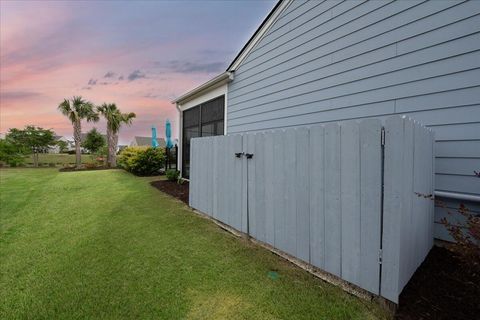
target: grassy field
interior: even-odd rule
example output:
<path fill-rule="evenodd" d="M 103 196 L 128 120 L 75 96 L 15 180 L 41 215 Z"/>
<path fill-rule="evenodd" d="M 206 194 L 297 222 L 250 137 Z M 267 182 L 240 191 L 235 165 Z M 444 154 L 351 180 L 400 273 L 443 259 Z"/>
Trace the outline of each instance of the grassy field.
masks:
<path fill-rule="evenodd" d="M 196 215 L 186 206 L 153 188 L 148 183 L 151 178 L 138 178 L 119 170 L 60 173 L 53 169 L 0 169 L 0 226 L 0 319 L 261 319 L 372 319 L 386 316 L 374 303 L 361 300 L 306 273 L 266 250 L 245 240 L 234 237 L 211 222 Z"/>
<path fill-rule="evenodd" d="M 43 165 L 52 163 L 56 165 L 75 164 L 75 154 L 50 154 L 39 154 L 39 164 L 43 164 Z M 87 154 L 82 154 L 82 163 L 91 163 L 95 162 L 94 157 Z M 33 156 L 29 156 L 26 160 L 26 164 L 30 165 L 33 164 Z"/>

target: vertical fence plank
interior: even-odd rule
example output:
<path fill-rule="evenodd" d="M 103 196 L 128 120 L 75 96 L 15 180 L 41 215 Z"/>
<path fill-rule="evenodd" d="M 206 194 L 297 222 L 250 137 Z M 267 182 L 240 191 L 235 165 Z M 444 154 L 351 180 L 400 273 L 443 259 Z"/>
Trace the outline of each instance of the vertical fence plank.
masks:
<path fill-rule="evenodd" d="M 192 168 L 190 168 L 190 175 L 189 194 L 189 205 L 194 208 L 196 207 L 196 204 L 194 200 L 194 196 L 197 195 L 197 191 L 195 187 L 196 178 L 192 174 Z M 197 153 L 196 153 L 194 149 L 195 147 L 195 142 L 196 141 L 192 140 L 190 146 L 190 151 L 191 159 L 193 160 Z M 193 173 L 194 175 L 195 169 L 195 168 L 194 168 Z"/>
<path fill-rule="evenodd" d="M 403 258 L 399 266 L 400 278 L 400 287 L 405 280 L 406 276 L 414 263 L 415 254 L 409 254 L 410 249 L 415 252 L 416 231 L 415 230 L 418 225 L 414 222 L 415 218 L 413 199 L 414 189 L 413 190 L 414 180 L 414 163 L 415 153 L 414 146 L 416 137 L 415 136 L 415 125 L 409 118 L 403 118 L 404 127 L 403 152 L 402 151 L 403 158 L 402 165 L 403 171 L 401 185 L 403 189 L 402 194 L 402 206 L 403 210 L 400 214 L 400 257 Z M 409 232 L 410 236 L 406 236 Z"/>
<path fill-rule="evenodd" d="M 380 270 L 379 257 L 379 252 L 381 245 L 381 211 L 382 179 L 381 169 L 382 165 L 381 134 L 381 121 L 374 119 L 360 121 L 360 178 L 361 184 L 360 188 L 361 192 L 360 197 L 360 228 L 361 232 L 360 237 L 360 286 L 370 292 L 378 294 L 379 290 L 379 274 Z"/>
<path fill-rule="evenodd" d="M 265 242 L 273 246 L 275 245 L 275 204 L 276 198 L 274 190 L 275 174 L 277 166 L 276 161 L 279 160 L 275 158 L 274 141 L 274 133 L 268 131 L 264 136 L 264 151 L 265 159 L 264 157 L 265 178 L 264 182 L 265 188 Z"/>
<path fill-rule="evenodd" d="M 297 208 L 296 185 L 296 162 L 297 158 L 296 155 L 297 151 L 296 138 L 296 129 L 287 129 L 285 132 L 286 136 L 284 153 L 285 163 L 285 168 L 283 173 L 278 173 L 286 176 L 284 187 L 286 189 L 285 194 L 285 200 L 286 210 L 284 234 L 286 248 L 286 252 L 296 256 L 296 247 L 297 249 L 296 240 L 297 240 L 296 233 L 297 228 L 296 224 Z"/>
<path fill-rule="evenodd" d="M 215 156 L 217 159 L 216 165 L 214 169 L 216 172 L 216 180 L 217 178 L 216 188 L 215 192 L 217 193 L 216 202 L 216 207 L 217 209 L 214 216 L 217 220 L 221 221 L 223 214 L 224 210 L 224 206 L 223 201 L 224 197 L 223 193 L 224 187 L 224 156 L 225 152 L 224 148 L 225 138 L 226 137 L 220 136 L 216 139 L 216 151 Z"/>
<path fill-rule="evenodd" d="M 262 134 L 255 134 L 254 145 L 254 153 L 255 161 L 253 161 L 255 167 L 254 178 L 256 187 L 254 196 L 255 202 L 254 201 L 256 215 L 255 216 L 255 233 L 257 239 L 263 242 L 267 242 L 266 237 L 266 209 L 265 205 L 266 197 L 265 190 L 266 176 L 265 159 L 266 155 L 264 142 L 265 140 L 265 134 L 261 133 Z M 270 167 L 271 163 L 268 164 Z"/>
<path fill-rule="evenodd" d="M 310 263 L 315 266 L 324 269 L 325 267 L 325 175 L 325 131 L 324 126 L 313 126 L 310 128 L 309 143 L 309 151 L 310 159 L 309 166 L 310 170 L 309 189 L 310 195 L 309 199 L 310 203 Z"/>
<path fill-rule="evenodd" d="M 212 216 L 216 219 L 218 219 L 218 198 L 219 192 L 218 194 L 219 187 L 218 189 L 219 181 L 219 164 L 220 166 L 219 160 L 220 156 L 219 155 L 219 142 L 222 137 L 219 136 L 212 138 L 213 147 L 212 148 L 213 161 L 212 162 L 213 189 L 212 200 Z"/>
<path fill-rule="evenodd" d="M 429 149 L 431 153 L 430 152 L 430 156 L 429 156 L 431 160 L 430 164 L 431 168 L 431 173 L 430 178 L 431 182 L 430 187 L 430 195 L 434 195 L 435 185 L 435 135 L 433 130 L 430 130 L 430 137 L 429 144 L 431 145 Z M 434 204 L 430 204 L 430 212 L 431 212 L 429 220 L 430 227 L 429 238 L 430 242 L 429 244 L 429 248 L 432 248 L 433 245 L 434 223 L 433 224 L 434 219 L 435 209 Z"/>
<path fill-rule="evenodd" d="M 361 247 L 360 236 L 360 173 L 360 153 L 359 126 L 356 121 L 342 122 L 341 129 L 341 140 L 340 144 L 341 150 L 341 166 L 340 170 L 341 174 L 341 228 L 342 240 L 341 255 L 342 269 L 341 274 L 343 279 L 355 284 L 359 284 L 360 278 L 360 251 Z"/>
<path fill-rule="evenodd" d="M 413 166 L 414 164 L 413 177 L 413 189 L 411 194 L 413 205 L 412 212 L 413 216 L 412 221 L 412 228 L 414 232 L 412 248 L 413 254 L 410 253 L 409 260 L 410 263 L 408 273 L 404 275 L 403 284 L 407 283 L 409 278 L 409 274 L 414 272 L 414 271 L 423 259 L 422 255 L 425 249 L 421 240 L 423 235 L 420 233 L 425 225 L 424 213 L 426 208 L 425 203 L 426 198 L 415 196 L 413 195 L 418 194 L 425 195 L 427 191 L 425 187 L 426 178 L 424 174 L 426 169 L 424 160 L 425 156 L 425 146 L 426 148 L 424 131 L 418 123 L 414 122 L 413 126 L 414 126 L 415 139 L 413 147 L 414 151 Z"/>
<path fill-rule="evenodd" d="M 234 155 L 235 152 L 239 152 L 237 147 L 235 143 L 236 136 L 227 136 L 226 157 L 226 169 L 225 175 L 227 182 L 226 192 L 225 196 L 225 200 L 227 209 L 225 213 L 225 223 L 239 230 L 237 222 L 235 218 L 236 212 L 236 203 L 235 199 L 239 196 L 238 192 L 235 188 L 236 184 L 236 176 L 235 171 L 238 170 L 236 163 L 237 160 Z"/>
<path fill-rule="evenodd" d="M 274 134 L 274 181 L 273 185 L 274 205 L 274 233 L 275 247 L 287 252 L 286 238 L 285 240 L 286 216 L 285 191 L 285 185 L 287 182 L 285 178 L 285 171 L 286 169 L 284 163 L 285 160 L 284 143 L 286 135 L 284 130 L 280 130 Z"/>
<path fill-rule="evenodd" d="M 244 148 L 243 141 L 243 135 L 234 135 L 234 151 L 232 154 L 232 159 L 234 159 L 234 180 L 233 178 L 234 186 L 234 195 L 233 200 L 234 206 L 233 217 L 235 222 L 234 225 L 235 229 L 246 232 L 246 223 L 247 221 L 245 217 L 246 213 L 245 203 L 246 203 L 245 199 L 246 195 L 245 191 L 246 189 L 246 184 L 244 181 L 245 178 L 243 173 L 247 171 L 245 170 L 246 164 L 246 159 L 243 157 L 239 159 L 235 158 L 234 153 L 237 152 L 242 152 Z"/>
<path fill-rule="evenodd" d="M 310 176 L 309 163 L 309 132 L 307 128 L 300 128 L 295 130 L 296 160 L 296 170 L 294 183 L 296 184 L 295 190 L 296 196 L 296 251 L 297 257 L 304 261 L 309 262 L 310 260 L 310 231 L 309 180 Z"/>
<path fill-rule="evenodd" d="M 245 157 L 241 157 L 241 174 L 239 178 L 241 182 L 241 205 L 240 203 L 241 211 L 241 228 L 239 229 L 243 232 L 248 234 L 248 227 L 249 222 L 248 213 L 248 198 L 247 200 L 248 192 L 248 184 L 247 169 L 248 161 L 253 161 L 248 159 Z M 243 152 L 247 152 L 248 145 L 247 134 L 243 135 L 242 133 L 241 138 L 241 149 Z"/>
<path fill-rule="evenodd" d="M 212 154 L 213 148 L 213 139 L 204 139 L 206 144 L 205 149 L 208 152 L 205 152 L 207 157 L 206 168 L 206 186 L 207 198 L 206 209 L 209 214 L 213 217 L 213 186 L 214 188 L 213 179 L 213 152 Z"/>
<path fill-rule="evenodd" d="M 401 240 L 400 235 L 401 217 L 403 210 L 402 193 L 403 165 L 404 123 L 403 118 L 397 117 L 392 117 L 386 119 L 385 126 L 385 148 L 384 171 L 384 198 L 383 221 L 382 244 L 382 257 L 381 292 L 382 296 L 396 303 L 398 302 L 399 275 L 400 254 L 399 256 Z"/>
<path fill-rule="evenodd" d="M 247 195 L 248 199 L 248 230 L 249 235 L 257 239 L 258 239 L 256 224 L 257 224 L 256 196 L 257 192 L 256 188 L 257 182 L 256 176 L 257 172 L 256 168 L 258 162 L 257 155 L 255 152 L 255 134 L 251 133 L 244 135 L 244 146 L 245 144 L 244 152 L 254 155 L 252 159 L 247 159 L 246 162 L 247 170 L 247 174 L 248 174 L 246 183 L 248 187 Z"/>
<path fill-rule="evenodd" d="M 197 143 L 196 149 L 197 147 L 197 159 L 198 163 L 197 170 L 197 180 L 196 184 L 197 194 L 197 207 L 200 211 L 204 212 L 203 203 L 203 198 L 206 196 L 202 193 L 204 193 L 204 189 L 200 188 L 203 181 L 203 177 L 201 165 L 204 164 L 204 157 L 203 140 L 199 137 Z M 192 166 L 192 161 L 190 161 L 190 169 Z"/>
<path fill-rule="evenodd" d="M 325 126 L 325 165 L 327 169 L 325 171 L 325 185 L 327 186 L 325 190 L 325 225 L 329 227 L 325 227 L 325 270 L 337 276 L 341 276 L 341 242 L 342 238 L 341 225 L 341 207 L 340 194 L 341 190 L 340 169 L 341 156 L 340 151 L 340 126 L 336 123 L 330 123 Z"/>

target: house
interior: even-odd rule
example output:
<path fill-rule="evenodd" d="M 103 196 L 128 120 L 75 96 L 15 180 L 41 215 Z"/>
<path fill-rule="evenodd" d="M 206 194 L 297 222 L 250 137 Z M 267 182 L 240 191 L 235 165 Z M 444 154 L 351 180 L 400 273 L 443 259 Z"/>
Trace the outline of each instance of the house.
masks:
<path fill-rule="evenodd" d="M 76 149 L 75 148 L 74 142 L 71 140 L 70 140 L 63 136 L 57 136 L 59 135 L 54 136 L 55 143 L 62 141 L 65 143 L 67 152 L 68 151 Z M 54 145 L 49 147 L 48 152 L 48 153 L 52 153 L 57 154 L 61 152 L 61 149 L 59 145 L 57 144 Z"/>
<path fill-rule="evenodd" d="M 150 137 L 135 136 L 131 142 L 130 142 L 129 146 L 151 146 L 152 144 L 152 138 Z M 162 138 L 157 138 L 158 147 L 164 148 L 166 145 L 166 143 L 164 139 Z"/>
<path fill-rule="evenodd" d="M 189 176 L 189 142 L 192 137 L 252 132 L 350 119 L 381 118 L 394 114 L 407 115 L 434 130 L 436 136 L 435 195 L 453 209 L 463 202 L 474 211 L 480 212 L 480 180 L 474 174 L 480 167 L 480 1 L 366 1 L 309 1 L 281 0 L 276 6 L 232 62 L 225 72 L 174 100 L 180 115 L 180 147 L 179 166 L 185 179 Z M 439 221 L 448 214 L 444 208 L 437 207 L 435 215 L 435 237 L 449 241 L 449 235 Z"/>
<path fill-rule="evenodd" d="M 119 153 L 124 150 L 124 149 L 128 147 L 127 145 L 118 145 L 117 148 L 117 153 Z"/>

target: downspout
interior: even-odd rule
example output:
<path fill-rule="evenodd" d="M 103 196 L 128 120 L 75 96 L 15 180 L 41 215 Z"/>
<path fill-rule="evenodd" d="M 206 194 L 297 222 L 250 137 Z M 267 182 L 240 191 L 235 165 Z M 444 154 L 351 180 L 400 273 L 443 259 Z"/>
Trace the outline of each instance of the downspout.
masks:
<path fill-rule="evenodd" d="M 443 197 L 458 200 L 470 201 L 475 202 L 480 202 L 480 196 L 469 194 L 459 193 L 440 191 L 435 191 L 435 196 L 438 197 Z"/>
<path fill-rule="evenodd" d="M 182 164 L 183 158 L 182 160 L 183 150 L 183 137 L 182 133 L 183 129 L 183 113 L 178 104 L 179 103 L 175 103 L 176 108 L 179 113 L 179 121 L 178 126 L 179 130 L 178 134 L 177 163 L 177 168 L 180 172 L 180 177 L 184 176 L 183 175 L 182 170 L 183 169 Z"/>

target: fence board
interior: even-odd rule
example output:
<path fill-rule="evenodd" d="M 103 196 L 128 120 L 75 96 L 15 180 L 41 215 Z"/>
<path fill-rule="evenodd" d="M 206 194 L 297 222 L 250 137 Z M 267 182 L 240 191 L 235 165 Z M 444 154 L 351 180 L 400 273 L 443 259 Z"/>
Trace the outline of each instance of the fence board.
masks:
<path fill-rule="evenodd" d="M 329 227 L 325 227 L 325 270 L 337 276 L 341 276 L 341 242 L 342 238 L 341 231 L 341 203 L 340 198 L 341 194 L 340 177 L 340 165 L 341 161 L 340 148 L 340 126 L 336 123 L 330 123 L 325 126 L 325 168 L 325 182 L 326 186 L 325 193 L 325 225 Z"/>
<path fill-rule="evenodd" d="M 287 129 L 285 132 L 286 138 L 284 141 L 284 152 L 285 164 L 284 173 L 286 180 L 283 186 L 278 186 L 285 188 L 285 203 L 286 207 L 285 218 L 285 226 L 283 229 L 284 233 L 285 249 L 286 252 L 296 256 L 297 241 L 296 232 L 297 228 L 296 223 L 297 210 L 296 183 L 297 178 L 296 175 L 296 162 L 297 158 L 296 156 L 297 150 L 295 129 Z"/>
<path fill-rule="evenodd" d="M 341 151 L 341 166 L 340 170 L 341 176 L 341 233 L 342 237 L 341 258 L 342 265 L 341 272 L 342 278 L 352 283 L 359 285 L 360 279 L 360 251 L 361 247 L 360 224 L 360 157 L 359 126 L 357 121 L 349 121 L 341 125 L 341 139 L 340 143 Z"/>
<path fill-rule="evenodd" d="M 245 136 L 244 143 L 246 143 L 245 152 L 248 153 L 254 154 L 255 161 L 247 161 L 246 163 L 248 172 L 247 183 L 248 189 L 247 193 L 249 210 L 248 213 L 248 231 L 251 236 L 258 239 L 257 228 L 257 217 L 256 212 L 258 198 L 257 200 L 256 184 L 258 183 L 256 173 L 257 162 L 260 162 L 259 156 L 255 151 L 255 142 L 256 136 L 253 134 Z"/>
<path fill-rule="evenodd" d="M 381 139 L 381 123 L 378 119 L 363 120 L 360 124 L 360 213 L 360 270 L 369 270 L 369 272 L 360 272 L 360 286 L 373 293 L 379 293 L 380 278 L 379 252 L 378 250 L 381 246 L 381 207 L 382 185 L 382 172 L 378 169 L 382 167 L 382 150 L 380 141 Z"/>
<path fill-rule="evenodd" d="M 403 240 L 400 245 L 400 256 L 406 256 L 404 263 L 400 264 L 400 278 L 402 282 L 415 260 L 416 255 L 415 250 L 417 250 L 414 246 L 416 234 L 415 229 L 416 227 L 413 223 L 414 212 L 412 211 L 414 207 L 413 200 L 414 171 L 415 143 L 415 127 L 413 121 L 407 121 L 403 120 L 403 143 L 402 151 L 403 159 L 402 163 L 403 169 L 401 184 L 402 188 L 402 205 L 403 211 L 400 216 L 401 220 L 400 227 L 400 237 L 403 233 L 408 232 L 412 234 Z M 413 250 L 412 254 L 408 254 L 408 250 Z"/>
<path fill-rule="evenodd" d="M 296 158 L 296 167 L 295 180 L 296 204 L 296 256 L 306 262 L 310 262 L 310 225 L 309 202 L 309 180 L 310 176 L 309 163 L 309 131 L 305 128 L 300 128 L 295 130 Z"/>
<path fill-rule="evenodd" d="M 274 151 L 273 163 L 274 167 L 274 182 L 272 188 L 273 188 L 274 202 L 274 246 L 284 251 L 287 251 L 287 247 L 284 235 L 285 234 L 286 218 L 285 190 L 284 186 L 287 182 L 285 178 L 284 151 L 284 143 L 286 136 L 286 132 L 282 130 L 273 135 Z"/>
<path fill-rule="evenodd" d="M 394 301 L 398 293 L 398 278 L 400 266 L 400 259 L 399 255 L 400 245 L 400 234 L 402 206 L 402 183 L 401 185 L 403 169 L 402 170 L 403 156 L 404 132 L 403 119 L 396 117 L 387 119 L 385 125 L 385 149 L 384 170 L 385 174 L 384 181 L 384 200 L 383 223 L 382 246 L 382 263 L 381 286 L 381 294 L 388 299 Z"/>
<path fill-rule="evenodd" d="M 324 126 L 314 126 L 310 128 L 309 146 L 310 152 L 310 181 L 309 179 L 310 204 L 310 263 L 315 266 L 324 269 L 325 267 L 325 147 L 324 143 L 325 139 L 325 131 Z"/>
<path fill-rule="evenodd" d="M 276 197 L 274 191 L 275 171 L 275 167 L 274 138 L 274 132 L 268 132 L 264 134 L 264 142 L 263 149 L 265 157 L 264 161 L 265 175 L 264 186 L 265 184 L 265 219 L 266 241 L 270 246 L 275 246 L 275 203 Z"/>

